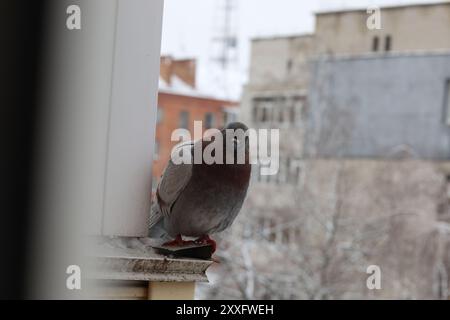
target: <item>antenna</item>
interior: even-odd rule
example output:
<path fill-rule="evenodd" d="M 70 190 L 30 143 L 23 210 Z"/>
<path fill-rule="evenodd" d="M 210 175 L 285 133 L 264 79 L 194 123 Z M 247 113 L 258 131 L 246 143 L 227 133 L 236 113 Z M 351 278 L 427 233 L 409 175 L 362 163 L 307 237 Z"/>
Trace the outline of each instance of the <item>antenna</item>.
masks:
<path fill-rule="evenodd" d="M 213 23 L 214 27 L 212 42 L 211 59 L 221 69 L 220 84 L 225 93 L 228 94 L 228 82 L 229 72 L 231 68 L 237 66 L 238 50 L 237 23 L 237 5 L 236 0 L 218 0 L 215 14 L 216 18 Z"/>

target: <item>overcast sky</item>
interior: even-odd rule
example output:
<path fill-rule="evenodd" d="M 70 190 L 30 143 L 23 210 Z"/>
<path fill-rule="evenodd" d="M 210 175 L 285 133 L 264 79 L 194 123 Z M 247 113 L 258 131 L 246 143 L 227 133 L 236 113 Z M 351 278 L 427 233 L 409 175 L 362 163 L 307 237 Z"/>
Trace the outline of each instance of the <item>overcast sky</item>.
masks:
<path fill-rule="evenodd" d="M 236 4 L 235 14 L 236 20 L 235 26 L 238 39 L 238 52 L 234 70 L 229 71 L 228 94 L 218 84 L 223 77 L 223 73 L 212 61 L 217 48 L 212 40 L 220 27 L 221 13 L 220 7 L 224 0 L 165 0 L 162 40 L 162 54 L 169 54 L 175 57 L 193 57 L 198 59 L 197 78 L 198 87 L 204 91 L 222 95 L 227 95 L 235 99 L 239 97 L 242 85 L 246 82 L 248 69 L 250 40 L 255 37 L 262 37 L 278 35 L 288 35 L 314 32 L 314 12 L 333 9 L 356 8 L 365 8 L 371 5 L 387 5 L 438 2 L 434 0 L 423 0 L 419 1 L 409 0 L 234 0 Z"/>

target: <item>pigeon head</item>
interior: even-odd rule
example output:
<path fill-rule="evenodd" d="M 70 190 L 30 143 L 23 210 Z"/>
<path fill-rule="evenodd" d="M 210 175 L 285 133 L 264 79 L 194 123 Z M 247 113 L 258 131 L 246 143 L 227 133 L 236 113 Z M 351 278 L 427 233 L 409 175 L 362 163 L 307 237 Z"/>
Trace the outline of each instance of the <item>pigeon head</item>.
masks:
<path fill-rule="evenodd" d="M 234 161 L 234 164 L 243 164 L 248 163 L 249 155 L 249 140 L 247 132 L 248 132 L 248 127 L 244 124 L 240 122 L 231 122 L 223 129 L 221 131 L 223 137 L 224 149 L 224 153 L 228 158 L 233 157 Z"/>
<path fill-rule="evenodd" d="M 214 159 L 217 156 L 220 161 L 218 164 L 249 164 L 249 147 L 248 128 L 245 124 L 238 122 L 234 122 L 229 124 L 221 130 L 216 130 L 212 135 L 205 135 L 207 137 L 198 142 L 201 143 L 203 152 L 209 155 L 210 154 Z M 202 159 L 204 163 L 209 164 L 216 163 L 209 160 Z M 220 155 L 216 154 L 216 148 L 221 146 Z M 218 140 L 221 143 L 217 144 Z"/>
<path fill-rule="evenodd" d="M 238 130 L 240 129 L 244 131 L 245 133 L 248 129 L 248 127 L 244 124 L 240 122 L 231 122 L 233 123 L 229 123 L 224 129 Z"/>

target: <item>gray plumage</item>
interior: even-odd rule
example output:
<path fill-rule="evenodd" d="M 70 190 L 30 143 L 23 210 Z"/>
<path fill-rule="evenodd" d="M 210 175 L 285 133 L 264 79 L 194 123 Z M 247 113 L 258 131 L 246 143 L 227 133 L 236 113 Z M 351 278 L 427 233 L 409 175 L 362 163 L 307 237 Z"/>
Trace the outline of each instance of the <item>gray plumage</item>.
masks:
<path fill-rule="evenodd" d="M 236 153 L 244 148 L 246 157 L 245 164 L 174 164 L 171 158 L 167 164 L 157 188 L 156 197 L 151 212 L 149 226 L 150 230 L 149 236 L 155 238 L 162 238 L 175 237 L 179 234 L 190 237 L 198 237 L 222 231 L 230 226 L 239 212 L 246 196 L 250 178 L 251 167 L 248 160 L 248 138 L 243 141 L 234 141 L 234 155 L 236 161 Z M 194 142 L 190 142 L 178 146 L 173 152 L 186 152 L 193 158 Z M 247 127 L 240 123 L 231 123 L 225 129 L 241 129 L 247 132 Z M 201 143 L 203 148 L 210 143 L 200 140 L 194 143 Z M 224 142 L 223 154 L 225 159 L 226 151 Z M 225 141 L 225 130 L 222 133 Z"/>

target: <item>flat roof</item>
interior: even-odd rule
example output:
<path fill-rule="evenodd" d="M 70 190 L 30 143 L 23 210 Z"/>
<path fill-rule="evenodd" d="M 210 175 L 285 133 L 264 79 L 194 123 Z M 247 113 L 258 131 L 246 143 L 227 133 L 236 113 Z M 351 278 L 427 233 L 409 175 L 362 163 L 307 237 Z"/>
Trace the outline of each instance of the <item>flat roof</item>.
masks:
<path fill-rule="evenodd" d="M 401 4 L 396 5 L 380 6 L 381 11 L 382 10 L 391 10 L 408 8 L 419 7 L 428 7 L 435 6 L 450 5 L 450 1 L 438 1 L 440 2 L 423 3 Z M 315 13 L 316 16 L 319 15 L 338 14 L 354 12 L 362 12 L 360 11 L 366 12 L 366 11 L 368 7 L 362 7 L 364 8 L 343 9 L 331 10 L 323 11 L 319 11 Z"/>
<path fill-rule="evenodd" d="M 303 33 L 299 34 L 281 35 L 279 35 L 264 36 L 252 38 L 251 41 L 258 41 L 277 40 L 281 40 L 299 38 L 303 38 L 314 37 L 315 34 L 313 33 Z"/>
<path fill-rule="evenodd" d="M 355 60 L 365 60 L 388 59 L 403 58 L 407 57 L 411 58 L 432 57 L 439 57 L 441 56 L 450 57 L 450 50 L 446 49 L 440 50 L 424 50 L 396 52 L 382 53 L 377 52 L 377 53 L 370 52 L 357 54 L 342 54 L 330 56 L 331 55 L 319 55 L 311 59 L 313 61 L 335 61 L 337 62 Z"/>

